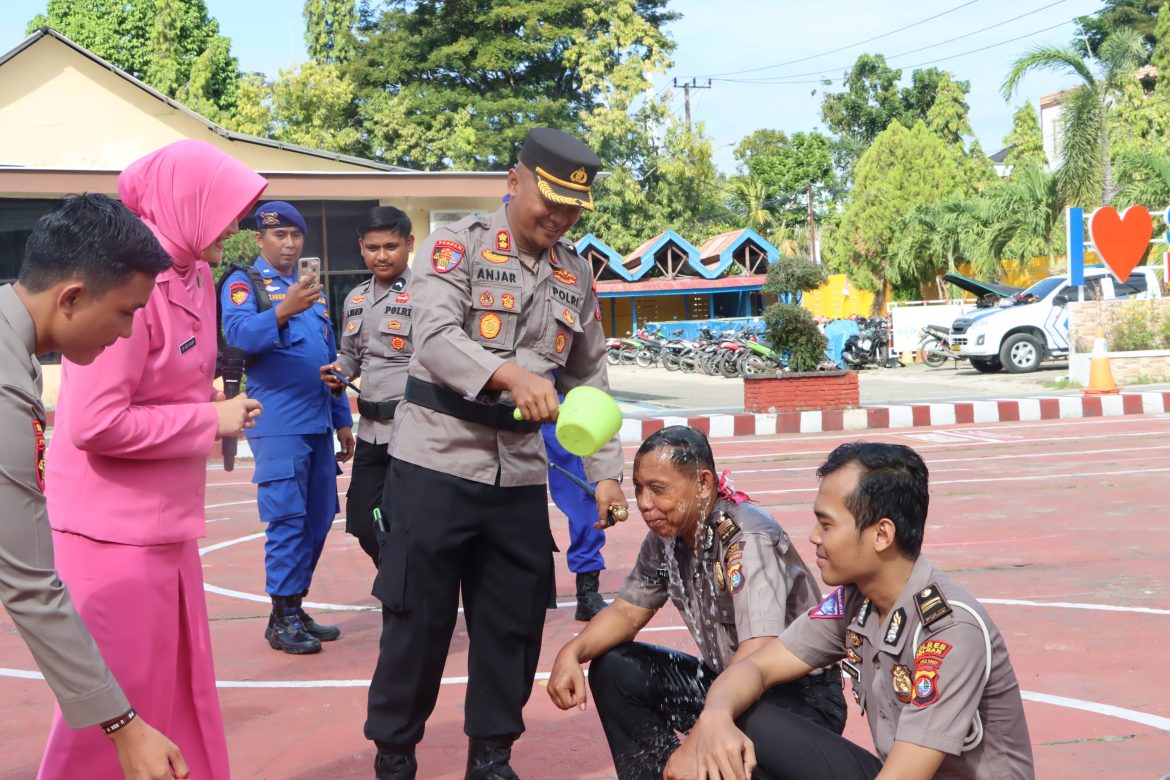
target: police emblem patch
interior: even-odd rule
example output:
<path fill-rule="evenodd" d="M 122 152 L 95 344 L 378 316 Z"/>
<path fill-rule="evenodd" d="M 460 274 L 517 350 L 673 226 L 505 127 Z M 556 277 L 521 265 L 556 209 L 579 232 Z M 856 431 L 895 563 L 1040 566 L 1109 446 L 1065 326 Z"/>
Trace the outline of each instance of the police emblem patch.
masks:
<path fill-rule="evenodd" d="M 35 441 L 35 470 L 38 486 L 43 494 L 45 487 L 45 455 L 46 451 L 45 432 L 43 424 L 35 418 L 32 422 Z"/>
<path fill-rule="evenodd" d="M 347 333 L 354 333 L 358 328 L 358 321 L 352 320 L 347 323 L 346 329 Z"/>
<path fill-rule="evenodd" d="M 264 212 L 259 212 L 258 216 L 264 226 L 278 226 L 280 222 L 280 216 L 278 212 L 274 211 L 266 211 Z"/>
<path fill-rule="evenodd" d="M 397 320 L 389 320 L 386 325 L 387 330 L 392 331 L 400 331 L 403 326 L 401 321 Z"/>
<path fill-rule="evenodd" d="M 398 336 L 396 336 L 391 339 L 390 343 L 393 348 L 400 351 L 407 345 L 404 338 Z"/>
<path fill-rule="evenodd" d="M 499 334 L 502 327 L 502 320 L 497 314 L 489 313 L 482 316 L 480 320 L 479 327 L 481 335 L 487 339 L 495 339 Z"/>
<path fill-rule="evenodd" d="M 925 707 L 937 701 L 939 695 L 938 672 L 934 669 L 916 669 L 914 683 L 914 691 L 913 704 L 918 707 Z"/>
<path fill-rule="evenodd" d="M 567 339 L 564 333 L 560 333 L 556 336 L 555 343 L 555 350 L 557 354 L 563 353 L 567 345 Z"/>
<path fill-rule="evenodd" d="M 458 266 L 465 254 L 465 247 L 459 242 L 447 239 L 440 239 L 435 242 L 432 253 L 432 265 L 435 271 L 441 273 L 449 272 Z"/>
<path fill-rule="evenodd" d="M 484 291 L 479 297 L 479 305 L 485 307 L 489 307 L 494 305 L 494 296 L 488 291 Z"/>
<path fill-rule="evenodd" d="M 232 283 L 229 288 L 229 293 L 230 299 L 234 305 L 239 306 L 244 304 L 248 299 L 251 293 L 252 289 L 249 283 L 241 281 L 237 281 Z"/>
<path fill-rule="evenodd" d="M 584 167 L 581 167 L 571 173 L 569 177 L 570 181 L 579 185 L 584 185 L 588 180 L 588 174 Z"/>
<path fill-rule="evenodd" d="M 515 307 L 515 295 L 508 293 L 503 293 L 501 300 L 501 304 L 504 309 L 509 310 L 513 310 Z"/>
<path fill-rule="evenodd" d="M 560 269 L 553 272 L 554 278 L 566 285 L 572 286 L 577 284 L 577 277 L 569 271 L 565 269 Z"/>
<path fill-rule="evenodd" d="M 500 264 L 508 262 L 511 258 L 509 256 L 495 252 L 489 249 L 484 249 L 481 253 L 483 258 L 495 264 Z"/>
<path fill-rule="evenodd" d="M 410 294 L 407 292 L 401 292 L 396 297 L 396 303 L 402 304 L 407 303 L 410 299 Z"/>
<path fill-rule="evenodd" d="M 842 619 L 844 616 L 844 602 L 843 588 L 839 587 L 823 600 L 809 613 L 809 617 L 813 619 Z"/>
<path fill-rule="evenodd" d="M 567 323 L 571 325 L 575 322 L 575 318 L 570 310 L 566 308 L 562 313 L 563 318 Z"/>
<path fill-rule="evenodd" d="M 741 563 L 736 563 L 727 569 L 728 588 L 729 592 L 734 595 L 742 590 L 746 582 L 746 577 Z"/>
<path fill-rule="evenodd" d="M 511 238 L 509 232 L 506 230 L 499 230 L 496 235 L 496 249 L 503 252 L 507 252 L 511 251 Z"/>

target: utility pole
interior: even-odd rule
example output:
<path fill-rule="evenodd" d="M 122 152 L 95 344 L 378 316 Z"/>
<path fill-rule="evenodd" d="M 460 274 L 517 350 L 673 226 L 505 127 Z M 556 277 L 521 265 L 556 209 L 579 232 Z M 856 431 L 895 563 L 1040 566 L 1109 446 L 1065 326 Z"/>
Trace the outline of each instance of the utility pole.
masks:
<path fill-rule="evenodd" d="M 697 79 L 693 78 L 690 83 L 684 82 L 680 85 L 676 77 L 673 82 L 674 88 L 682 87 L 684 91 L 685 117 L 688 131 L 691 129 L 692 122 L 691 117 L 691 105 L 690 98 L 692 89 L 712 89 L 712 80 L 708 79 L 706 85 L 702 85 L 698 84 Z"/>
<path fill-rule="evenodd" d="M 813 183 L 809 182 L 807 188 L 808 212 L 808 225 L 810 241 L 810 248 L 813 262 L 821 266 L 820 248 L 818 244 L 813 203 Z"/>

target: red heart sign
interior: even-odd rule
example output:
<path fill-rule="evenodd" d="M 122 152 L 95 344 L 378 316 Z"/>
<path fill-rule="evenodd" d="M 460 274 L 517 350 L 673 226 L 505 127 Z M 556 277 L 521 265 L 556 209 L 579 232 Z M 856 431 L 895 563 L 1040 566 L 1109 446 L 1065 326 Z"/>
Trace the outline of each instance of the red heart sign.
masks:
<path fill-rule="evenodd" d="M 1093 212 L 1090 219 L 1091 240 L 1099 256 L 1120 281 L 1125 282 L 1147 251 L 1153 230 L 1152 219 L 1147 209 L 1141 206 L 1130 206 L 1121 216 L 1113 207 L 1103 207 Z"/>

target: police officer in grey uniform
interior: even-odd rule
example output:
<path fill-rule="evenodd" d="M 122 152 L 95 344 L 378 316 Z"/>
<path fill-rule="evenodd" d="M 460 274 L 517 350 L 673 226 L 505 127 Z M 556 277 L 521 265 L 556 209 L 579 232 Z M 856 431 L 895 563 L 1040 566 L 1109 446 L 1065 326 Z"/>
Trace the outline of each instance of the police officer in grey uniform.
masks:
<path fill-rule="evenodd" d="M 712 778 L 743 778 L 756 766 L 757 777 L 866 779 L 888 774 L 902 778 L 969 778 L 975 780 L 1029 780 L 1035 776 L 1031 746 L 1019 688 L 1003 638 L 988 614 L 974 598 L 920 555 L 929 498 L 927 466 L 911 448 L 892 444 L 857 442 L 838 446 L 817 472 L 822 484 L 814 506 L 817 522 L 810 536 L 824 582 L 839 588 L 758 653 L 731 667 L 712 687 L 698 729 L 691 735 L 700 766 Z M 766 687 L 840 660 L 853 682 L 854 697 L 867 716 L 878 757 L 840 737 L 814 729 L 782 712 L 752 712 L 740 721 L 742 733 L 731 723 Z"/>
<path fill-rule="evenodd" d="M 634 566 L 618 598 L 560 651 L 550 676 L 548 694 L 563 710 L 586 703 L 581 662 L 590 661 L 589 684 L 620 780 L 658 780 L 678 743 L 676 732 L 688 732 L 699 715 L 708 687 L 734 659 L 744 657 L 779 635 L 790 622 L 816 605 L 821 595 L 814 578 L 778 522 L 716 476 L 710 444 L 701 432 L 685 426 L 670 426 L 648 436 L 635 457 L 633 478 L 638 506 L 651 530 L 647 533 Z M 838 734 L 843 730 L 846 713 L 839 670 L 833 667 L 775 687 L 764 694 L 765 705 L 784 708 Z M 668 600 L 679 610 L 703 659 L 672 650 L 631 641 Z"/>
<path fill-rule="evenodd" d="M 404 391 L 412 348 L 411 335 L 412 309 L 408 261 L 414 246 L 410 216 L 395 207 L 374 207 L 363 215 L 357 227 L 359 250 L 373 276 L 356 286 L 346 297 L 338 360 L 321 368 L 323 381 L 336 393 L 344 392 L 344 385 L 331 371 L 351 379 L 362 377 L 361 390 L 357 403 L 360 417 L 346 509 L 346 531 L 355 537 L 376 566 L 380 557 L 374 530 L 373 511 L 381 502 L 389 460 L 388 447 L 395 411 Z"/>
<path fill-rule="evenodd" d="M 509 202 L 487 218 L 471 217 L 435 231 L 417 250 L 411 292 L 413 352 L 403 401 L 397 407 L 389 451 L 392 458 L 381 512 L 389 526 L 379 533 L 382 553 L 373 592 L 384 606 L 379 660 L 370 686 L 366 736 L 377 744 L 376 773 L 382 780 L 416 777 L 415 749 L 437 696 L 461 594 L 470 641 L 464 729 L 470 739 L 466 777 L 470 780 L 512 780 L 511 745 L 524 729 L 522 710 L 531 692 L 553 580 L 552 540 L 547 512 L 547 461 L 539 424 L 556 419 L 558 393 L 584 384 L 608 391 L 603 333 L 589 265 L 563 236 L 592 203 L 591 185 L 601 162 L 584 144 L 559 130 L 532 129 L 508 178 Z M 586 475 L 596 486 L 600 527 L 612 508 L 627 506 L 619 484 L 624 464 L 617 435 L 595 455 L 586 459 Z"/>
<path fill-rule="evenodd" d="M 0 504 L 6 512 L 0 525 L 0 598 L 54 694 L 66 723 L 77 729 L 101 725 L 115 745 L 125 778 L 157 780 L 188 776 L 188 770 L 177 746 L 138 717 L 111 673 L 54 568 L 53 551 L 44 493 L 44 469 L 46 414 L 41 399 L 42 372 L 35 355 L 58 351 L 76 364 L 90 364 L 111 342 L 130 335 L 134 313 L 148 302 L 156 275 L 170 267 L 172 260 L 144 224 L 119 203 L 103 195 L 88 194 L 64 200 L 39 220 L 28 240 L 17 284 L 0 286 L 0 431 Z M 238 436 L 244 424 L 246 398 L 218 405 L 221 434 Z"/>

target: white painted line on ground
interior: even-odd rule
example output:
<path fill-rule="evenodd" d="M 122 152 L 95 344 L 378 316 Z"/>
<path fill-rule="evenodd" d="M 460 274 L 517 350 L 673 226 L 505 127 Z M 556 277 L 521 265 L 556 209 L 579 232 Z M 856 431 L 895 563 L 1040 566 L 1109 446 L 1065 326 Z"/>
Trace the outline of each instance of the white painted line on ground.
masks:
<path fill-rule="evenodd" d="M 251 499 L 205 505 L 205 509 L 216 509 L 220 508 L 250 504 L 256 504 L 256 498 L 249 498 Z"/>
<path fill-rule="evenodd" d="M 1170 609 L 1163 609 L 1144 607 L 1128 607 L 1103 604 L 1035 601 L 1011 599 L 978 599 L 984 604 L 1069 609 L 1129 613 L 1161 615 L 1170 615 Z"/>
<path fill-rule="evenodd" d="M 1165 731 L 1170 731 L 1170 718 L 1160 716 L 1138 711 L 1090 701 L 1027 691 L 1021 691 L 1022 698 L 1026 700 L 1079 710 L 1121 719 L 1148 726 Z"/>

